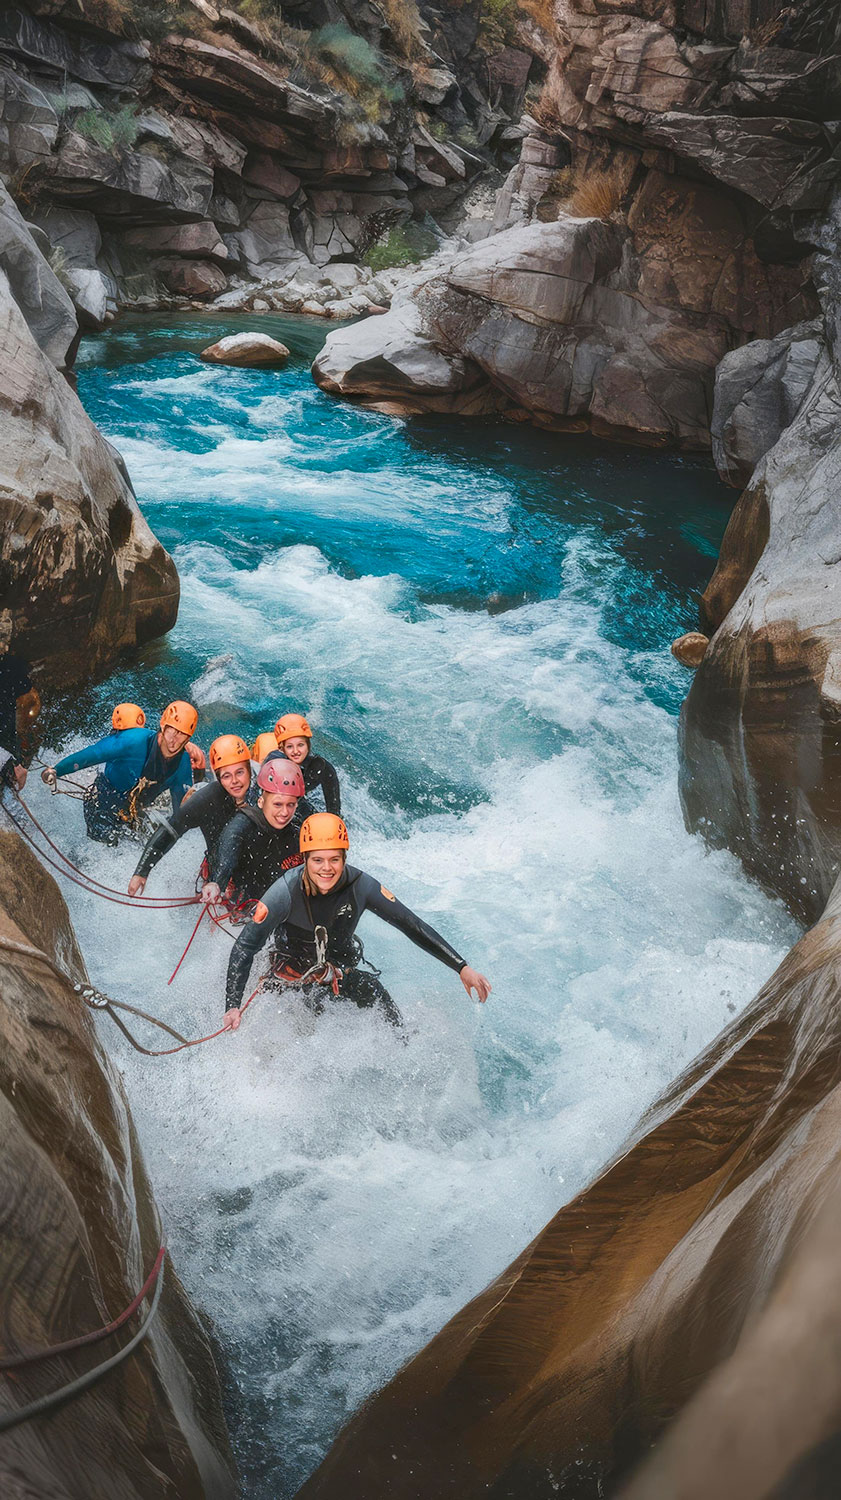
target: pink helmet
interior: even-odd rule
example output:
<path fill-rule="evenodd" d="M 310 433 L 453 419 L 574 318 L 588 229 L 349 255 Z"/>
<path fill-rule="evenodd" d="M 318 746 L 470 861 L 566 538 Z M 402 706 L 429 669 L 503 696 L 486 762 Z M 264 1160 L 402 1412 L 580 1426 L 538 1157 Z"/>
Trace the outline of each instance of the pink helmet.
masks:
<path fill-rule="evenodd" d="M 257 784 L 263 791 L 273 793 L 283 793 L 299 798 L 304 796 L 305 790 L 303 776 L 299 767 L 281 756 L 280 751 L 268 756 L 261 767 L 257 777 Z"/>

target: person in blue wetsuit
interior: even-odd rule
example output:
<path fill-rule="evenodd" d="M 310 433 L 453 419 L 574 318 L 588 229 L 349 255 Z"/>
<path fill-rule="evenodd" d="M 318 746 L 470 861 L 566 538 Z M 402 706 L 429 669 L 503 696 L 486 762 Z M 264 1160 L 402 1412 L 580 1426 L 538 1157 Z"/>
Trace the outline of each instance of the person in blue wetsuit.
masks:
<path fill-rule="evenodd" d="M 67 756 L 42 772 L 42 780 L 54 789 L 57 778 L 91 766 L 102 765 L 103 769 L 85 795 L 83 806 L 87 833 L 91 839 L 111 845 L 117 844 L 119 833 L 135 824 L 140 811 L 164 792 L 170 792 L 174 812 L 193 783 L 193 765 L 186 747 L 198 721 L 198 713 L 190 703 L 175 700 L 161 714 L 159 730 L 137 727 L 115 732 L 83 750 Z"/>

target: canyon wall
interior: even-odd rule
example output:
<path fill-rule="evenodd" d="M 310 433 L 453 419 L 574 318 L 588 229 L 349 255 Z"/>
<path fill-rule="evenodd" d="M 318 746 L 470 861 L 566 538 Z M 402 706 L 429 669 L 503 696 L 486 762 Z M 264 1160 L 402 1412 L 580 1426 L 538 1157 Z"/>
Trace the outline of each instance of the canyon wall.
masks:
<path fill-rule="evenodd" d="M 98 1329 L 125 1309 L 148 1277 L 161 1242 L 161 1225 L 118 1074 L 97 1038 L 91 1015 L 72 986 L 87 979 L 64 900 L 55 884 L 14 832 L 0 830 L 0 1108 L 3 1148 L 0 1158 L 0 1352 L 4 1357 L 43 1348 Z M 131 1355 L 87 1392 L 47 1415 L 30 1419 L 0 1437 L 0 1491 L 10 1500 L 232 1500 L 239 1489 L 222 1412 L 218 1375 L 205 1333 L 167 1258 L 161 1302 L 147 1337 Z M 0 1375 L 0 1417 L 63 1386 L 111 1356 L 137 1331 L 149 1301 L 122 1331 L 101 1343 Z M 46 959 L 70 977 L 62 981 Z"/>
<path fill-rule="evenodd" d="M 751 339 L 769 340 L 820 312 L 812 257 L 841 168 L 836 121 L 841 97 L 837 16 L 804 3 L 754 16 L 740 7 L 675 7 L 671 0 L 636 0 L 604 7 L 562 0 L 555 6 L 555 50 L 541 101 L 523 123 L 529 130 L 485 242 L 424 272 L 397 298 L 387 319 L 333 332 L 313 371 L 324 389 L 392 409 L 495 413 L 560 430 L 589 430 L 608 437 L 702 449 L 710 444 L 715 370 L 728 353 Z"/>

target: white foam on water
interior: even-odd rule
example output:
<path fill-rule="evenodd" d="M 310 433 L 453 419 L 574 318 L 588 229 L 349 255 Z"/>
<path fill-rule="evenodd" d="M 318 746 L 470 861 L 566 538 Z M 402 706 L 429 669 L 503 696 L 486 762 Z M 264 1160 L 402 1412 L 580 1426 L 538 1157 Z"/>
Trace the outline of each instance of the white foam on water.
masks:
<path fill-rule="evenodd" d="M 486 1008 L 469 1003 L 456 977 L 374 918 L 364 919 L 360 935 L 406 1017 L 403 1037 L 366 1012 L 337 1004 L 315 1020 L 294 993 L 257 999 L 238 1034 L 154 1063 L 132 1053 L 104 1019 L 101 1033 L 123 1071 L 179 1271 L 196 1303 L 212 1316 L 239 1390 L 230 1411 L 253 1500 L 292 1494 L 352 1410 L 506 1264 L 609 1156 L 659 1089 L 751 998 L 796 936 L 795 923 L 744 878 L 734 859 L 685 834 L 676 795 L 675 722 L 643 696 L 620 649 L 602 638 L 584 539 L 574 546 L 556 598 L 497 615 L 418 606 L 399 577 L 344 579 L 311 547 L 287 548 L 249 572 L 206 545 L 179 549 L 184 595 L 180 637 L 211 658 L 196 689 L 200 702 L 247 706 L 282 680 L 285 698 L 318 715 L 341 684 L 367 754 L 346 784 L 353 857 L 444 933 L 495 985 Z M 196 918 L 192 912 L 134 912 L 100 903 L 69 887 L 68 896 L 94 981 L 195 1035 L 219 1023 L 229 939 L 204 925 L 174 985 L 165 985 Z M 125 887 L 138 851 L 86 845 L 79 806 L 33 789 L 60 842 L 102 880 Z M 418 813 L 386 803 L 375 787 L 378 761 L 400 759 L 415 770 Z M 202 850 L 186 838 L 153 875 L 148 894 L 190 890 Z M 424 796 L 427 767 L 469 778 L 477 796 L 465 811 Z"/>

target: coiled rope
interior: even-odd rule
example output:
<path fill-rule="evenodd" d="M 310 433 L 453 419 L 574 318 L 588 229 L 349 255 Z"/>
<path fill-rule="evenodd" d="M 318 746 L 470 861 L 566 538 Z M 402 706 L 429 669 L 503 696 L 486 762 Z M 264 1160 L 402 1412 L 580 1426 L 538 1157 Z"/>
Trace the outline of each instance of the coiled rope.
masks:
<path fill-rule="evenodd" d="M 162 1243 L 152 1270 L 141 1291 L 124 1312 L 110 1324 L 92 1333 L 33 1354 L 17 1356 L 0 1362 L 0 1369 L 9 1370 L 43 1359 L 55 1357 L 68 1351 L 103 1339 L 119 1329 L 137 1310 L 153 1284 L 154 1293 L 149 1310 L 140 1328 L 124 1347 L 109 1358 L 76 1379 L 24 1406 L 0 1415 L 0 1433 L 6 1432 L 35 1417 L 46 1414 L 88 1390 L 106 1374 L 126 1360 L 146 1337 L 157 1311 L 163 1287 L 163 1264 L 167 1247 Z"/>

